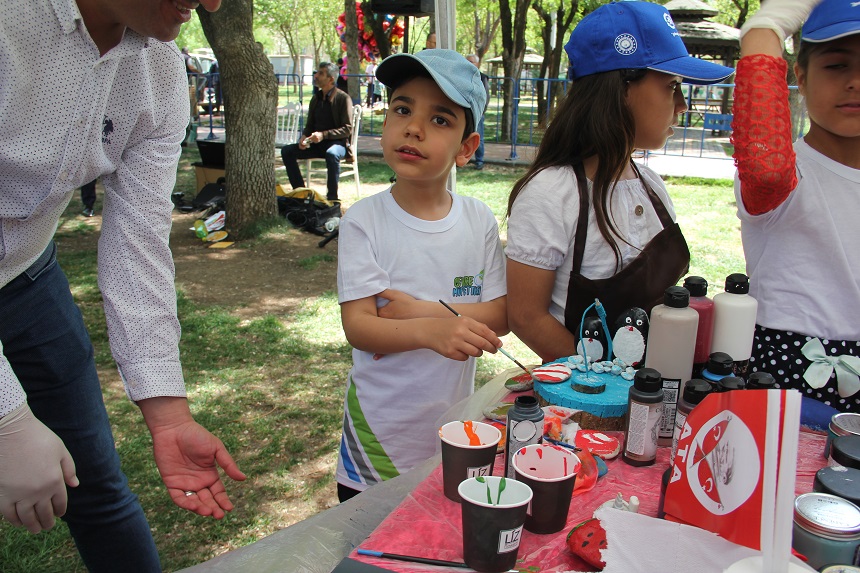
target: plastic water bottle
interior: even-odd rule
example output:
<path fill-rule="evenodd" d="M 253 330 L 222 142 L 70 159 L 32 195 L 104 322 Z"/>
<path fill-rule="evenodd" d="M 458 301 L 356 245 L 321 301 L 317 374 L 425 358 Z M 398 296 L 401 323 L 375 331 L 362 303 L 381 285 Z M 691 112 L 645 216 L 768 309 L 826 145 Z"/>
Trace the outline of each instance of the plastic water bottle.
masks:
<path fill-rule="evenodd" d="M 677 408 L 670 460 L 670 465 L 673 461 L 677 450 L 677 445 L 686 422 L 687 417 L 692 410 L 697 405 L 708 395 L 713 391 L 713 387 L 708 381 L 699 379 L 691 379 L 686 384 L 678 404 Z"/>
<path fill-rule="evenodd" d="M 696 337 L 696 342 L 693 371 L 693 376 L 698 377 L 707 363 L 712 343 L 712 337 L 714 313 L 714 303 L 712 299 L 707 297 L 708 282 L 703 278 L 698 276 L 689 276 L 684 281 L 683 285 L 690 293 L 689 307 L 699 312 L 699 322 Z"/>
<path fill-rule="evenodd" d="M 325 222 L 324 226 L 326 231 L 330 233 L 334 231 L 339 228 L 340 217 L 331 217 Z"/>
<path fill-rule="evenodd" d="M 689 291 L 682 287 L 673 286 L 665 290 L 663 303 L 654 307 L 651 314 L 646 354 L 645 367 L 654 369 L 661 373 L 664 393 L 663 413 L 659 429 L 658 442 L 660 446 L 670 446 L 672 442 L 676 409 L 682 382 L 691 379 L 699 314 L 689 306 Z"/>
<path fill-rule="evenodd" d="M 734 362 L 733 367 L 736 376 L 746 377 L 753 345 L 757 308 L 757 301 L 749 295 L 749 278 L 743 273 L 733 273 L 726 278 L 725 291 L 714 296 L 714 324 L 711 352 L 724 352 L 731 356 Z"/>
<path fill-rule="evenodd" d="M 537 399 L 533 396 L 518 396 L 515 400 L 514 405 L 507 413 L 507 424 L 505 458 L 504 476 L 510 479 L 516 479 L 514 468 L 511 462 L 513 456 L 521 448 L 527 445 L 540 443 L 543 436 L 543 426 L 544 414 L 538 403 Z"/>
<path fill-rule="evenodd" d="M 654 465 L 656 459 L 657 443 L 657 428 L 660 423 L 662 411 L 664 407 L 664 392 L 660 372 L 646 367 L 637 371 L 634 377 L 633 384 L 629 390 L 627 411 L 625 418 L 624 448 L 621 459 L 629 465 L 638 466 Z"/>

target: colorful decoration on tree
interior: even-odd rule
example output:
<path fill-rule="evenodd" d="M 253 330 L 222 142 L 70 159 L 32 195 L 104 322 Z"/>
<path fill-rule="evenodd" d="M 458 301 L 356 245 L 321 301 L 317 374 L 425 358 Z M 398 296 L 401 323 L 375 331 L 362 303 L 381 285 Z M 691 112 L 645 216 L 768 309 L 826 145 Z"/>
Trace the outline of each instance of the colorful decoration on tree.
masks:
<path fill-rule="evenodd" d="M 365 18 L 361 6 L 361 2 L 357 0 L 356 5 L 358 32 L 358 44 L 359 54 L 362 61 L 377 60 L 380 56 L 377 40 L 370 25 L 365 26 Z M 401 46 L 404 33 L 403 23 L 396 15 L 385 15 L 382 27 L 392 48 Z M 344 12 L 337 19 L 336 29 L 341 41 L 342 51 L 347 51 L 345 30 L 346 26 Z"/>

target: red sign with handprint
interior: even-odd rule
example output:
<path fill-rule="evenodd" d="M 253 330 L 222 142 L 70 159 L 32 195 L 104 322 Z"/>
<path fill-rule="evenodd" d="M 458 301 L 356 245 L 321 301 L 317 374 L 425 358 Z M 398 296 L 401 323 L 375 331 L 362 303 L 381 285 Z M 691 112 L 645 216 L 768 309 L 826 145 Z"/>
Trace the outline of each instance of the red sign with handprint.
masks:
<path fill-rule="evenodd" d="M 687 417 L 679 442 L 665 499 L 664 509 L 671 517 L 716 533 L 733 542 L 755 549 L 760 549 L 762 501 L 762 477 L 764 472 L 765 438 L 768 431 L 780 432 L 782 423 L 768 426 L 766 416 L 768 400 L 782 400 L 782 393 L 778 391 L 733 391 L 708 396 Z"/>

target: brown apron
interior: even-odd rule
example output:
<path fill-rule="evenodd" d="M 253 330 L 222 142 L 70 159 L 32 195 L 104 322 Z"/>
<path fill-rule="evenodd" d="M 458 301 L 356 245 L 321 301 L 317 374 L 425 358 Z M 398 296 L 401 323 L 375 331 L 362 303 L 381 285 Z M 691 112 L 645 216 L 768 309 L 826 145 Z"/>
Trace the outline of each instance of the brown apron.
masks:
<path fill-rule="evenodd" d="M 575 236 L 573 261 L 565 309 L 565 327 L 577 337 L 584 310 L 598 298 L 606 311 L 607 318 L 610 328 L 621 313 L 630 307 L 639 307 L 649 313 L 654 306 L 662 302 L 665 289 L 676 284 L 688 272 L 690 257 L 689 249 L 678 224 L 674 222 L 660 199 L 641 176 L 637 167 L 633 165 L 661 222 L 663 229 L 649 241 L 636 258 L 612 277 L 594 280 L 586 278 L 580 274 L 585 248 L 590 201 L 583 165 L 579 164 L 574 169 L 577 179 L 580 201 L 580 209 Z"/>

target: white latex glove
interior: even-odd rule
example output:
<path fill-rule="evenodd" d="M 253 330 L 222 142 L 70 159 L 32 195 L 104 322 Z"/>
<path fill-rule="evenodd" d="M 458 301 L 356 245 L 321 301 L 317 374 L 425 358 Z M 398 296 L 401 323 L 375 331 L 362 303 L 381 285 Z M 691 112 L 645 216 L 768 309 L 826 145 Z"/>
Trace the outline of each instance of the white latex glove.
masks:
<path fill-rule="evenodd" d="M 76 476 L 74 461 L 61 440 L 33 415 L 27 403 L 0 419 L 0 514 L 15 526 L 24 526 L 33 534 L 54 526 L 54 518 L 65 514 L 68 499 L 66 486 L 76 487 L 79 482 Z"/>
<path fill-rule="evenodd" d="M 813 8 L 821 2 L 821 0 L 766 0 L 761 3 L 760 9 L 741 27 L 741 39 L 750 29 L 759 28 L 773 29 L 782 42 L 801 28 Z"/>

